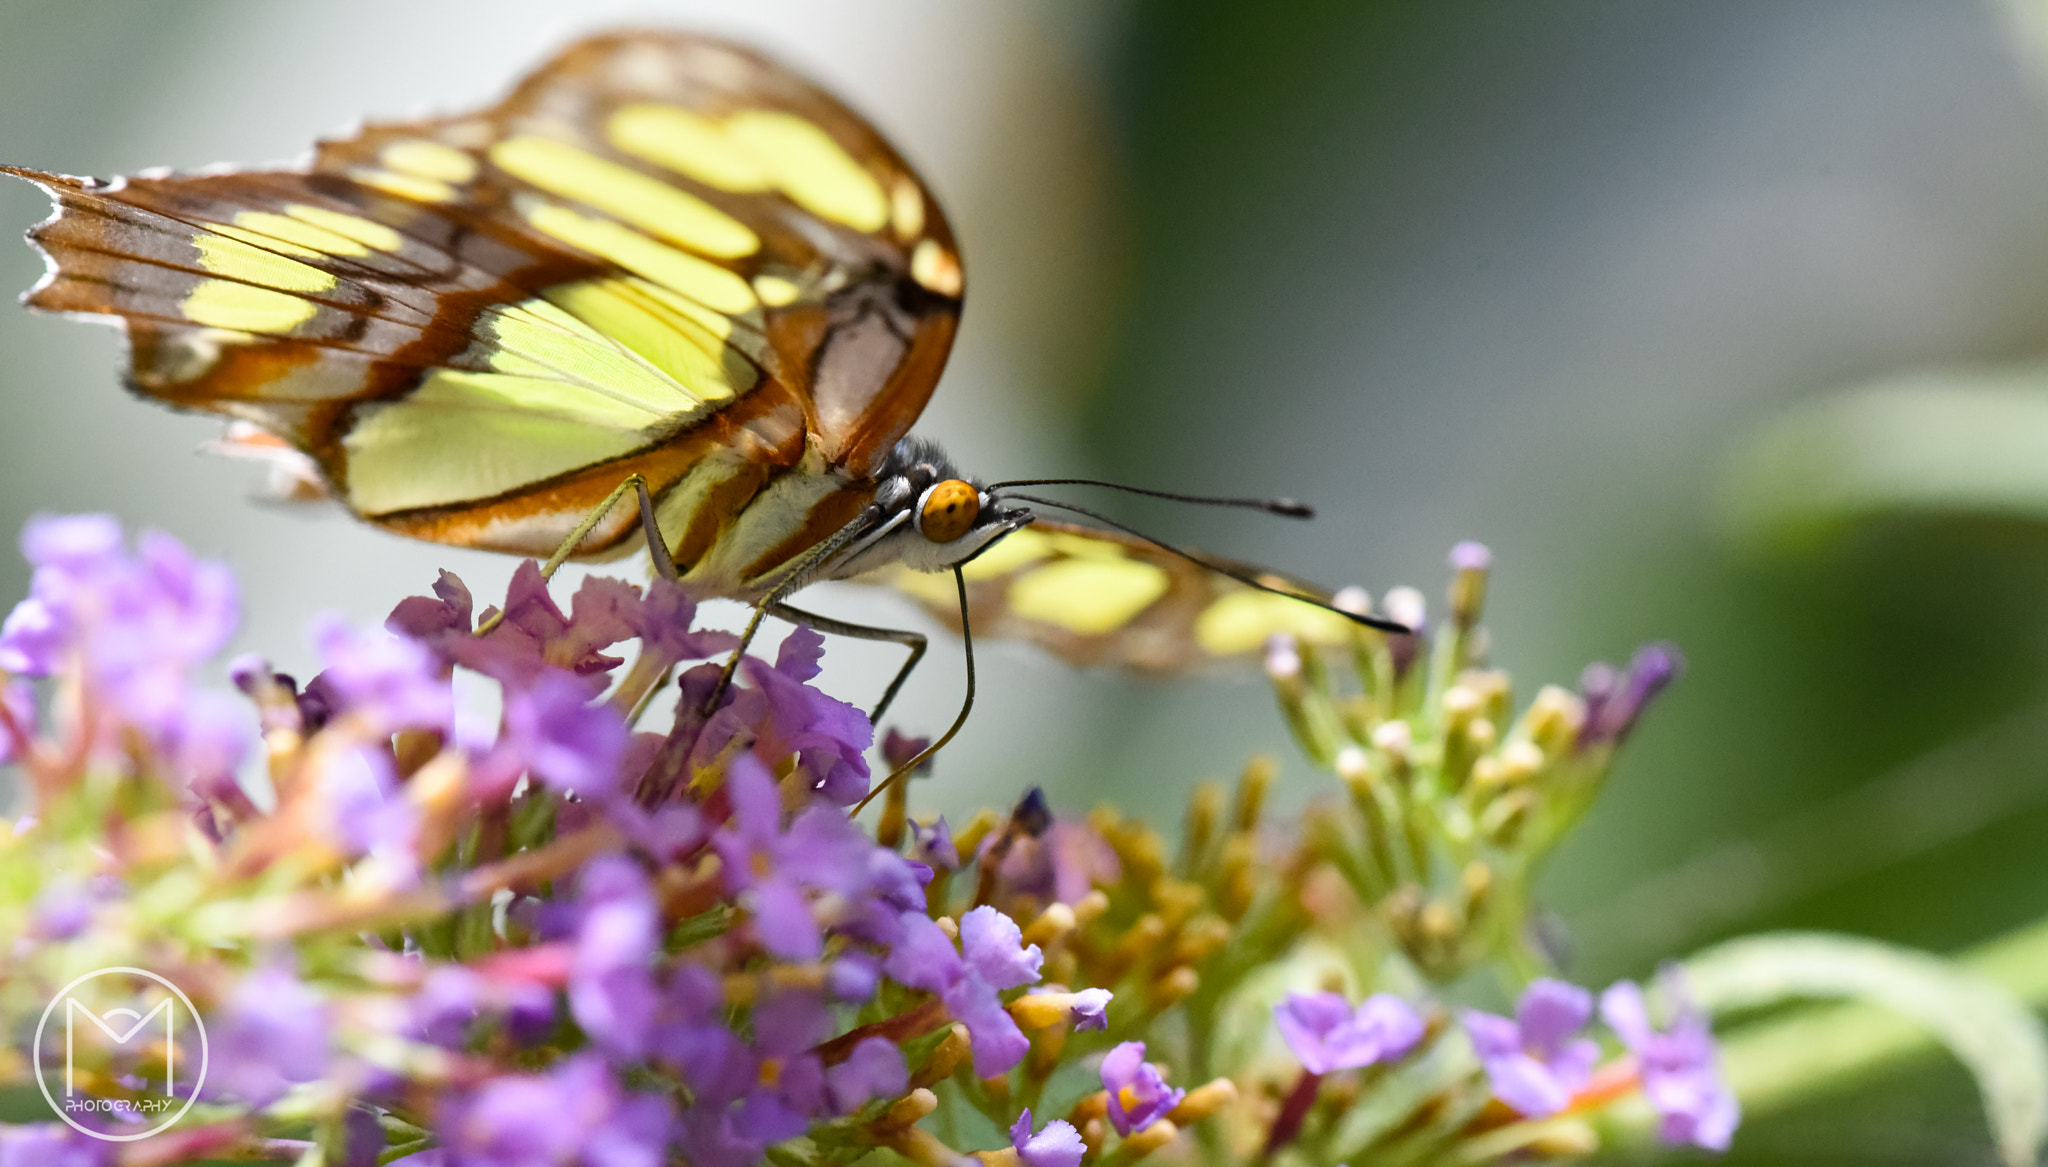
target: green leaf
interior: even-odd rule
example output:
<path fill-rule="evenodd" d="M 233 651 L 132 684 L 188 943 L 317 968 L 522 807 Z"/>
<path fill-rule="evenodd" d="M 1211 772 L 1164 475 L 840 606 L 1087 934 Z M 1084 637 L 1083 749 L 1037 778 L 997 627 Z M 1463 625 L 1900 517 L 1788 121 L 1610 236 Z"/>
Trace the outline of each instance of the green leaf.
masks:
<path fill-rule="evenodd" d="M 1807 543 L 1849 524 L 1895 514 L 1976 515 L 2048 522 L 2048 369 L 2021 367 L 1982 371 L 1946 370 L 1897 379 L 1836 394 L 1789 410 L 1744 444 L 1731 464 L 1723 488 L 1724 515 L 1738 536 L 1762 543 Z"/>
<path fill-rule="evenodd" d="M 1740 939 L 1714 947 L 1684 962 L 1691 989 L 1704 1009 L 1718 1013 L 1773 1004 L 1796 998 L 1847 998 L 1897 1014 L 1938 1037 L 1975 1075 L 2002 1159 L 2015 1167 L 2035 1163 L 2048 1133 L 2048 1034 L 2020 998 L 1989 980 L 1933 955 L 1858 938 L 1818 933 L 1778 933 Z M 1835 1008 L 1757 1024 L 1732 1033 L 1723 1043 L 1729 1079 L 1745 1106 L 1759 1112 L 1783 1103 L 1834 1066 L 1849 1070 L 1871 1063 L 1871 1047 L 1897 1043 L 1898 1023 L 1871 1009 Z"/>

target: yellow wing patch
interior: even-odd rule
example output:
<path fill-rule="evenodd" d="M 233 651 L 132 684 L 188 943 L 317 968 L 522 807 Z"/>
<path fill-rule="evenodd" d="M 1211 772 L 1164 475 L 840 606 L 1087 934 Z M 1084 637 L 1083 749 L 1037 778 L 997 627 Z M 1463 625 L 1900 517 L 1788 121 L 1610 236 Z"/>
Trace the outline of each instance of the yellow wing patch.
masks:
<path fill-rule="evenodd" d="M 753 387 L 760 375 L 755 366 L 733 354 L 731 318 L 705 309 L 645 281 L 629 277 L 592 279 L 553 287 L 544 293 L 547 300 L 660 371 L 701 402 L 722 402 Z"/>
<path fill-rule="evenodd" d="M 889 223 L 892 208 L 880 182 L 819 126 L 790 112 L 745 109 L 721 120 L 671 106 L 632 103 L 613 112 L 606 126 L 607 137 L 618 149 L 718 189 L 741 194 L 776 189 L 809 212 L 864 232 L 876 232 Z"/>
<path fill-rule="evenodd" d="M 205 270 L 238 281 L 284 292 L 315 293 L 332 290 L 336 285 L 335 275 L 234 238 L 207 230 L 194 236 L 193 245 L 198 251 L 201 265 Z"/>
<path fill-rule="evenodd" d="M 560 382 L 497 374 L 477 374 L 437 370 L 411 396 L 391 404 L 369 406 L 343 442 L 348 455 L 348 497 L 359 513 L 375 515 L 490 497 L 628 453 L 647 444 L 639 429 L 627 423 L 648 417 L 616 402 L 603 403 Z"/>
<path fill-rule="evenodd" d="M 604 211 L 629 225 L 705 255 L 729 259 L 751 255 L 760 249 L 760 239 L 751 229 L 697 197 L 661 181 L 563 142 L 524 134 L 493 145 L 489 157 L 498 167 L 541 189 Z"/>
<path fill-rule="evenodd" d="M 1120 628 L 1166 593 L 1170 581 L 1165 571 L 1155 565 L 1127 559 L 1081 558 L 1058 561 L 1028 570 L 1010 585 L 1008 601 L 1013 614 L 1050 624 L 1084 635 L 1100 635 Z"/>
<path fill-rule="evenodd" d="M 1315 606 L 1271 593 L 1248 589 L 1224 594 L 1202 611 L 1195 624 L 1195 638 L 1204 651 L 1216 656 L 1231 656 L 1260 649 L 1272 635 L 1285 633 L 1307 643 L 1326 644 L 1347 643 L 1355 634 L 1356 625 L 1338 614 Z"/>
<path fill-rule="evenodd" d="M 298 296 L 228 280 L 210 279 L 199 283 L 181 301 L 180 308 L 185 318 L 200 326 L 250 333 L 284 335 L 314 317 L 319 309 L 316 303 Z"/>
<path fill-rule="evenodd" d="M 358 216 L 311 205 L 293 204 L 286 209 L 291 218 L 305 223 L 316 229 L 378 251 L 395 252 L 403 245 L 403 237 L 395 228 Z M 335 253 L 363 255 L 361 249 Z"/>
<path fill-rule="evenodd" d="M 424 139 L 401 139 L 384 146 L 377 158 L 387 169 L 427 181 L 442 184 L 462 184 L 473 180 L 478 172 L 478 163 L 468 153 L 442 143 Z"/>
<path fill-rule="evenodd" d="M 623 268 L 719 312 L 736 317 L 757 309 L 757 302 L 749 284 L 734 272 L 662 243 L 613 220 L 585 216 L 559 205 L 542 203 L 526 208 L 526 219 L 541 232 L 619 265 Z"/>

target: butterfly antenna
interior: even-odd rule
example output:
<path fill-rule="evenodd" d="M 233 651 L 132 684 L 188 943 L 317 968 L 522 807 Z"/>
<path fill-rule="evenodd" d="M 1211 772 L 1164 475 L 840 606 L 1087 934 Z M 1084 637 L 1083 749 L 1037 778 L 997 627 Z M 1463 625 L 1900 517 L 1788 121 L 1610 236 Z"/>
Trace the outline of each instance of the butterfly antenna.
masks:
<path fill-rule="evenodd" d="M 962 640 L 965 664 L 966 688 L 963 705 L 954 722 L 940 738 L 893 771 L 856 804 L 849 813 L 849 817 L 857 816 L 867 804 L 899 782 L 907 781 L 910 775 L 952 740 L 964 726 L 974 703 L 976 687 L 974 659 L 970 626 L 968 597 L 961 566 L 956 564 L 952 568 L 959 597 Z"/>
<path fill-rule="evenodd" d="M 1285 498 L 1263 498 L 1206 496 L 1156 490 L 1099 480 L 1076 478 L 1014 480 L 992 484 L 988 489 L 1001 490 L 1013 487 L 1032 487 L 1048 485 L 1067 485 L 1094 486 L 1144 496 L 1201 505 L 1247 509 L 1298 519 L 1314 518 L 1313 508 L 1296 500 Z"/>
<path fill-rule="evenodd" d="M 1245 570 L 1213 560 L 1150 536 L 1087 508 L 1031 495 L 1012 493 L 1006 497 L 1066 511 L 1086 517 L 1113 529 L 1141 540 L 1178 557 L 1256 589 L 1303 602 L 1337 614 L 1364 626 L 1391 633 L 1412 634 L 1413 629 L 1397 622 L 1339 608 L 1328 602 L 1283 589 L 1264 582 Z"/>

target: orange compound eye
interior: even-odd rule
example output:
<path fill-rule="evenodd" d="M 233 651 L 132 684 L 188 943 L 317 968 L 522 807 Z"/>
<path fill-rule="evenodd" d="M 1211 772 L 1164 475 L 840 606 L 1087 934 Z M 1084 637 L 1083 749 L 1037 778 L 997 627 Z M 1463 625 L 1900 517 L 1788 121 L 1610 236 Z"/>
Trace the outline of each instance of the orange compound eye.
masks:
<path fill-rule="evenodd" d="M 919 528 L 925 538 L 938 543 L 949 543 L 961 537 L 971 529 L 978 515 L 980 503 L 978 490 L 966 481 L 953 479 L 937 483 L 928 490 L 922 503 Z"/>

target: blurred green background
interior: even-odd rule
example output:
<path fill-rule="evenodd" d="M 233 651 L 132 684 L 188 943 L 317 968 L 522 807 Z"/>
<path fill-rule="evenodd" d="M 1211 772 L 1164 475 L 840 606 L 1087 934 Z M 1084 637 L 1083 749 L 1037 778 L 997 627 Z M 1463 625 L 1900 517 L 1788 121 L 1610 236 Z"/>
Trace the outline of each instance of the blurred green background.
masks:
<path fill-rule="evenodd" d="M 866 110 L 929 175 L 965 241 L 972 294 L 958 355 L 922 428 L 985 477 L 1080 473 L 1179 489 L 1292 494 L 1322 506 L 1314 525 L 1117 502 L 1156 533 L 1338 584 L 1442 586 L 1449 545 L 1476 537 L 1496 549 L 1493 643 L 1527 693 L 1656 637 L 1681 643 L 1692 667 L 1631 745 L 1600 808 L 1551 865 L 1544 891 L 1571 941 L 1570 976 L 1597 984 L 1730 934 L 1765 927 L 1827 927 L 1952 952 L 2048 910 L 2048 167 L 2048 104 L 2032 14 L 1983 4 L 1915 2 L 1250 4 L 1169 0 L 1112 4 L 779 3 L 137 3 L 0 1 L 0 160 L 78 174 L 286 158 L 351 121 L 476 104 L 575 31 L 625 21 L 719 28 L 782 54 Z M 373 620 L 445 564 L 490 596 L 510 563 L 401 542 L 342 519 L 251 503 L 254 470 L 193 454 L 213 426 L 134 403 L 117 386 L 114 332 L 0 312 L 0 530 L 38 511 L 102 509 L 170 531 L 243 573 L 249 618 L 241 643 L 303 671 L 305 617 L 325 607 Z M 1074 811 L 1102 797 L 1150 811 L 1257 750 L 1293 754 L 1256 674 L 1160 683 L 1070 670 L 1021 648 L 987 647 L 980 712 L 920 797 L 955 811 L 1038 783 Z M 1732 1161 L 1990 1162 L 1977 1101 L 1961 1069 L 1933 1061 L 1743 1131 Z M 958 660 L 939 651 L 900 706 L 906 728 L 935 732 L 958 702 Z M 835 644 L 827 687 L 866 701 L 894 657 Z M 815 606 L 856 618 L 906 618 L 896 602 L 841 589 Z M 45 213 L 38 192 L 0 186 L 0 231 L 23 229 Z M 26 246 L 0 246 L 0 288 L 27 288 L 40 268 Z M 0 596 L 20 595 L 27 572 L 3 555 Z M 1307 798 L 1314 776 L 1290 759 L 1290 803 Z"/>

